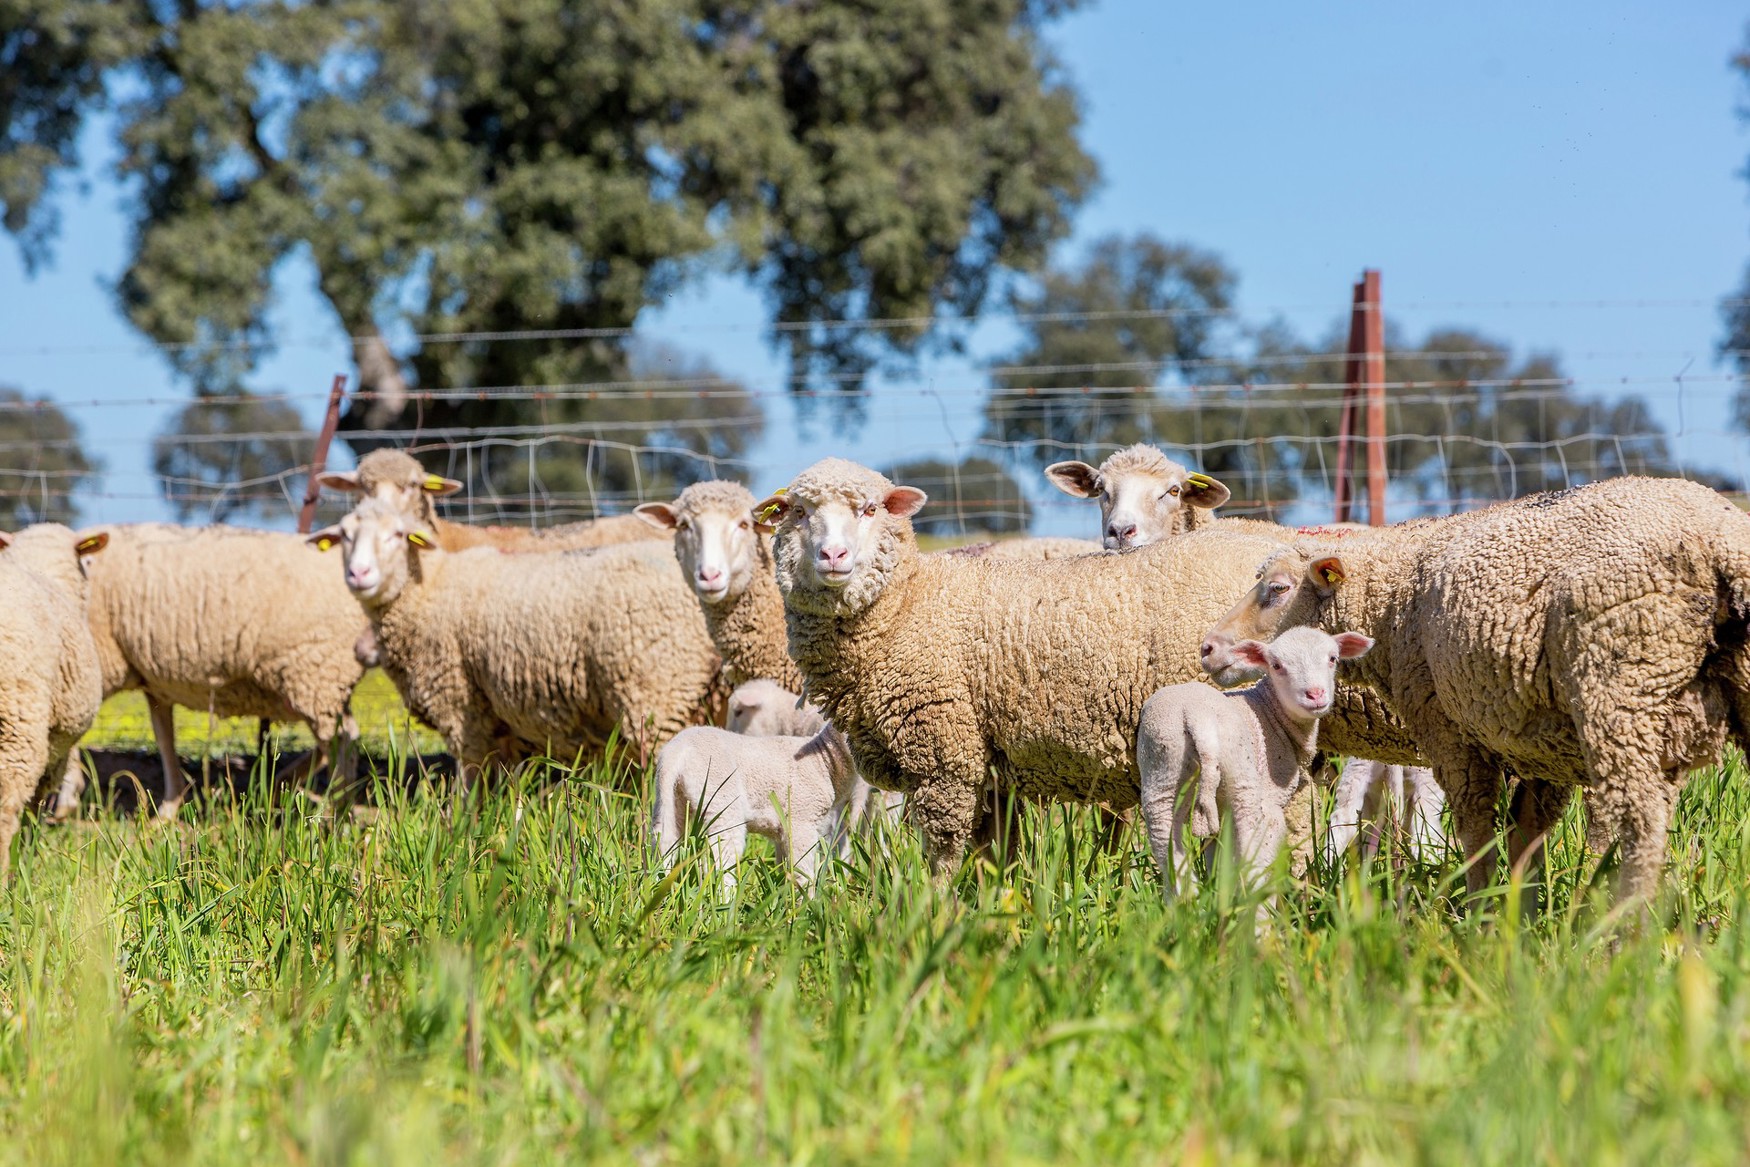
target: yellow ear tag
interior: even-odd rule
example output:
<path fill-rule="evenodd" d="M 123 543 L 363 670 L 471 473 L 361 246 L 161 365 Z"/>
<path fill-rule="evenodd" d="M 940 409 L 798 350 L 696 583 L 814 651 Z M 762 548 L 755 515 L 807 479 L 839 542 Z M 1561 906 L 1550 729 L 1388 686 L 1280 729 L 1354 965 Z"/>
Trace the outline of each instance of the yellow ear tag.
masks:
<path fill-rule="evenodd" d="M 780 505 L 775 502 L 771 502 L 761 509 L 757 517 L 758 521 L 763 522 L 771 522 L 773 518 L 780 510 Z"/>
<path fill-rule="evenodd" d="M 333 545 L 333 541 L 328 538 L 322 538 L 317 541 L 316 546 L 320 552 L 327 552 Z"/>
<path fill-rule="evenodd" d="M 107 544 L 107 540 L 103 535 L 88 537 L 80 541 L 76 546 L 76 554 L 82 555 L 91 553 L 101 549 Z"/>
<path fill-rule="evenodd" d="M 1342 574 L 1333 568 L 1326 568 L 1324 574 L 1326 582 L 1333 585 L 1341 581 L 1343 578 Z"/>
<path fill-rule="evenodd" d="M 424 549 L 428 549 L 432 547 L 431 540 L 422 532 L 418 531 L 408 532 L 406 537 L 408 542 L 413 546 Z"/>
<path fill-rule="evenodd" d="M 1192 484 L 1201 487 L 1205 487 L 1212 484 L 1213 480 L 1209 476 L 1199 473 L 1190 473 L 1187 478 Z"/>
<path fill-rule="evenodd" d="M 446 480 L 440 476 L 433 474 L 428 474 L 425 479 L 423 486 L 426 491 L 434 492 L 441 491 L 446 485 Z"/>

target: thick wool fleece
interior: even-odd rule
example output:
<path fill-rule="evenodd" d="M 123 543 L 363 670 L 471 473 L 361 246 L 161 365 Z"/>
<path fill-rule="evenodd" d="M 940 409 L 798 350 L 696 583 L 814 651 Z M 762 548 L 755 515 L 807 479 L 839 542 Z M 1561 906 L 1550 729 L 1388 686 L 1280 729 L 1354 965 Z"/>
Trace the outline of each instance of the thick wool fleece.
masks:
<path fill-rule="evenodd" d="M 1624 478 L 1331 542 L 1303 541 L 1277 553 L 1264 568 L 1260 590 L 1276 577 L 1298 581 L 1272 625 L 1359 629 L 1379 642 L 1352 675 L 1385 696 L 1430 758 L 1468 854 L 1483 853 L 1493 833 L 1495 804 L 1508 772 L 1527 779 L 1515 847 L 1526 846 L 1554 822 L 1577 784 L 1588 787 L 1589 805 L 1624 846 L 1619 889 L 1626 897 L 1647 894 L 1657 885 L 1671 810 L 1688 771 L 1714 761 L 1728 732 L 1746 744 L 1750 728 L 1750 518 L 1710 489 L 1682 481 Z M 1220 624 L 1220 632 L 1248 635 L 1261 626 L 1255 591 Z M 1342 579 L 1311 580 L 1311 567 L 1331 556 L 1341 562 Z M 1472 872 L 1473 890 L 1491 877 L 1480 863 Z"/>
<path fill-rule="evenodd" d="M 437 516 L 434 496 L 423 488 L 430 474 L 418 460 L 400 450 L 385 448 L 369 452 L 358 461 L 357 474 L 360 490 L 368 496 L 381 496 L 384 491 L 400 491 L 409 499 L 416 499 L 425 525 L 437 535 L 441 549 L 453 552 L 482 545 L 507 550 L 536 550 L 555 551 L 592 548 L 631 542 L 652 541 L 662 536 L 633 515 L 612 516 L 537 529 L 501 526 L 476 526 L 442 519 Z"/>

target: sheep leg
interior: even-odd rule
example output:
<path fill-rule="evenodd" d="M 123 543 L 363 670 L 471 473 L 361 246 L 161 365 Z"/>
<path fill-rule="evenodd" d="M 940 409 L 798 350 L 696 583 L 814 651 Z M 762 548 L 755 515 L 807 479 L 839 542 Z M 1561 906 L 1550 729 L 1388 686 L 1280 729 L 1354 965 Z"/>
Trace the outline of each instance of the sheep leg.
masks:
<path fill-rule="evenodd" d="M 182 769 L 175 745 L 174 708 L 172 704 L 147 692 L 146 699 L 149 716 L 164 772 L 164 792 L 157 805 L 156 816 L 161 821 L 175 820 L 191 786 Z"/>
<path fill-rule="evenodd" d="M 1287 822 L 1283 811 L 1271 806 L 1254 804 L 1246 807 L 1234 815 L 1234 838 L 1242 882 L 1249 890 L 1261 886 L 1287 835 Z"/>
<path fill-rule="evenodd" d="M 1502 781 L 1501 769 L 1475 750 L 1458 743 L 1441 743 L 1441 748 L 1430 749 L 1431 756 L 1449 759 L 1433 766 L 1435 779 L 1447 796 L 1464 856 L 1469 863 L 1466 873 L 1467 894 L 1471 899 L 1479 896 L 1492 885 L 1499 856 L 1495 838 L 1496 802 Z"/>
<path fill-rule="evenodd" d="M 11 846 L 19 827 L 25 803 L 36 790 L 49 765 L 50 751 L 46 740 L 19 735 L 14 725 L 6 727 L 6 736 L 0 738 L 0 884 L 9 880 Z"/>
<path fill-rule="evenodd" d="M 1522 779 L 1514 793 L 1511 804 L 1512 820 L 1508 832 L 1508 856 L 1511 869 L 1520 873 L 1530 894 L 1525 910 L 1534 915 L 1542 909 L 1544 896 L 1545 852 L 1544 842 L 1549 832 L 1562 816 L 1573 793 L 1572 787 L 1562 786 L 1539 780 Z"/>
<path fill-rule="evenodd" d="M 1310 866 L 1313 852 L 1313 795 L 1312 782 L 1303 782 L 1293 791 L 1284 811 L 1287 833 L 1284 842 L 1290 847 L 1289 874 L 1297 880 L 1305 877 Z"/>
<path fill-rule="evenodd" d="M 748 831 L 744 816 L 733 813 L 710 825 L 710 843 L 714 864 L 721 873 L 723 894 L 732 895 L 736 886 L 736 869 L 745 850 Z M 745 810 L 737 805 L 736 810 Z"/>
<path fill-rule="evenodd" d="M 909 794 L 908 811 L 921 833 L 933 880 L 940 888 L 948 884 L 966 856 L 978 815 L 982 782 L 976 777 L 948 775 L 919 778 Z"/>
<path fill-rule="evenodd" d="M 1411 832 L 1410 843 L 1413 854 L 1420 860 L 1430 860 L 1445 843 L 1441 812 L 1444 802 L 1440 789 L 1434 780 L 1432 771 L 1425 767 L 1406 767 L 1406 774 Z"/>
<path fill-rule="evenodd" d="M 1361 759 L 1350 759 L 1346 763 L 1337 782 L 1324 852 L 1328 862 L 1335 864 L 1355 841 L 1360 831 L 1364 810 L 1364 803 L 1373 780 L 1374 763 Z"/>
<path fill-rule="evenodd" d="M 831 816 L 819 822 L 807 823 L 788 821 L 780 850 L 792 869 L 796 883 L 813 894 L 818 867 L 822 857 L 822 852 L 828 844 Z"/>
<path fill-rule="evenodd" d="M 81 798 L 87 786 L 88 780 L 79 752 L 75 747 L 69 754 L 63 776 L 54 796 L 48 818 L 51 823 L 58 824 L 66 822 L 77 814 Z"/>
<path fill-rule="evenodd" d="M 1603 814 L 1603 822 L 1619 845 L 1620 862 L 1616 882 L 1616 901 L 1622 905 L 1650 897 L 1659 884 L 1667 855 L 1669 825 L 1681 787 L 1676 778 L 1654 770 L 1635 775 L 1615 777 L 1599 787 L 1596 800 Z"/>

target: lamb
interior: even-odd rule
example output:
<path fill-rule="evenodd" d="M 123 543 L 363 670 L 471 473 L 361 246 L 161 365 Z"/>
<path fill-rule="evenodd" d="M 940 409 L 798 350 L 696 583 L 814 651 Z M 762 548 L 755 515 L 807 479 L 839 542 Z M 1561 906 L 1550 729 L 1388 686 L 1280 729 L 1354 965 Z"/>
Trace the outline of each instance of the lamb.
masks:
<path fill-rule="evenodd" d="M 1194 888 L 1197 876 L 1181 846 L 1194 809 L 1210 834 L 1224 812 L 1231 820 L 1241 869 L 1248 881 L 1255 881 L 1274 860 L 1289 830 L 1285 812 L 1291 798 L 1309 784 L 1319 719 L 1332 709 L 1337 661 L 1362 657 L 1374 641 L 1353 631 L 1331 636 L 1314 629 L 1292 629 L 1270 644 L 1248 639 L 1233 646 L 1234 657 L 1266 672 L 1263 679 L 1247 689 L 1224 693 L 1198 681 L 1169 686 L 1152 695 L 1143 707 L 1137 738 L 1142 813 L 1169 902 L 1180 882 Z"/>
<path fill-rule="evenodd" d="M 173 707 L 179 704 L 219 716 L 304 721 L 318 743 L 307 772 L 327 762 L 333 791 L 351 790 L 357 727 L 350 710 L 351 694 L 365 671 L 353 649 L 366 624 L 342 581 L 297 535 L 222 526 L 187 528 L 159 523 L 109 526 L 108 552 L 91 564 L 89 619 L 101 668 L 103 696 L 134 688 L 144 691 L 167 785 L 156 812 L 160 820 L 176 817 L 189 788 L 175 749 Z M 75 812 L 85 777 L 75 766 L 57 796 L 54 815 L 63 819 Z"/>
<path fill-rule="evenodd" d="M 861 784 L 842 736 L 826 726 L 813 736 L 748 737 L 713 727 L 694 727 L 681 732 L 658 752 L 650 839 L 662 867 L 671 867 L 689 817 L 704 824 L 726 894 L 735 888 L 735 871 L 750 832 L 771 838 L 799 884 L 811 886 L 821 858 L 838 847 L 838 823 L 852 815 Z"/>
<path fill-rule="evenodd" d="M 1134 736 L 1144 700 L 1164 685 L 1197 679 L 1197 631 L 1256 577 L 1257 564 L 1282 545 L 1250 534 L 1218 530 L 1198 532 L 1132 551 L 1032 563 L 919 556 L 910 521 L 926 496 L 854 463 L 829 458 L 806 470 L 759 509 L 775 530 L 774 549 L 791 653 L 828 720 L 845 733 L 862 774 L 876 787 L 909 794 L 908 816 L 921 831 L 937 878 L 951 874 L 973 830 L 988 776 L 1024 798 L 1107 803 L 1115 811 L 1138 803 Z M 1410 747 L 1362 707 L 1344 707 L 1342 692 L 1329 723 L 1384 752 L 1408 753 Z"/>
<path fill-rule="evenodd" d="M 1494 875 L 1495 804 L 1509 772 L 1520 775 L 1509 851 L 1512 861 L 1537 861 L 1541 840 L 1579 784 L 1622 847 L 1616 894 L 1627 903 L 1649 895 L 1658 887 L 1672 807 L 1689 770 L 1716 760 L 1727 736 L 1750 742 L 1750 517 L 1707 487 L 1683 481 L 1627 477 L 1331 541 L 1301 540 L 1269 557 L 1256 583 L 1212 628 L 1203 646 L 1205 668 L 1220 682 L 1239 664 L 1232 646 L 1299 625 L 1359 629 L 1379 643 L 1357 670 L 1361 681 L 1384 696 L 1431 760 L 1467 858 L 1469 892 L 1482 892 Z"/>
<path fill-rule="evenodd" d="M 342 545 L 344 582 L 372 623 L 384 668 L 413 712 L 442 735 L 458 762 L 464 790 L 492 762 L 511 764 L 540 749 L 560 755 L 601 749 L 617 726 L 625 732 L 641 758 L 686 725 L 714 720 L 722 705 L 721 665 L 689 588 L 667 546 L 638 542 L 589 552 L 506 552 L 493 548 L 443 552 L 419 515 L 369 496 L 337 525 L 308 537 L 320 547 Z"/>
<path fill-rule="evenodd" d="M 826 724 L 817 707 L 801 702 L 799 696 L 769 679 L 760 678 L 742 683 L 730 694 L 726 726 L 730 731 L 750 736 L 789 736 L 812 737 Z"/>
<path fill-rule="evenodd" d="M 428 472 L 414 457 L 401 450 L 382 448 L 363 455 L 354 471 L 326 472 L 318 478 L 323 486 L 342 492 L 379 497 L 392 504 L 401 503 L 414 507 L 427 528 L 436 534 L 439 546 L 446 551 L 458 551 L 477 546 L 490 546 L 508 550 L 573 550 L 656 539 L 656 534 L 631 515 L 611 516 L 539 529 L 503 526 L 478 526 L 441 519 L 436 512 L 435 499 L 461 491 L 464 483 Z"/>
<path fill-rule="evenodd" d="M 39 524 L 11 536 L 0 535 L 0 592 L 7 600 L 0 608 L 0 709 L 0 882 L 9 878 L 11 846 L 24 809 L 48 781 L 64 780 L 76 742 L 87 732 L 103 700 L 101 672 L 86 615 L 89 587 L 84 567 L 108 542 L 104 531 L 79 535 L 58 524 Z"/>
<path fill-rule="evenodd" d="M 1334 864 L 1358 839 L 1363 854 L 1376 854 L 1382 835 L 1397 832 L 1405 837 L 1411 854 L 1421 858 L 1431 858 L 1443 849 L 1445 840 L 1440 818 L 1445 801 L 1429 767 L 1392 765 L 1352 758 L 1344 767 L 1335 787 L 1331 817 L 1323 849 L 1326 861 Z"/>

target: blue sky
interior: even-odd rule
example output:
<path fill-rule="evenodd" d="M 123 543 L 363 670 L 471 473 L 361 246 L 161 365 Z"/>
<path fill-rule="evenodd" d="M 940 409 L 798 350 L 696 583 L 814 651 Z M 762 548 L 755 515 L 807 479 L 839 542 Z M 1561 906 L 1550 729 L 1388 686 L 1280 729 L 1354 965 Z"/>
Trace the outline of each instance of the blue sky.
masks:
<path fill-rule="evenodd" d="M 1743 477 L 1750 469 L 1744 440 L 1728 434 L 1729 372 L 1716 361 L 1719 297 L 1733 292 L 1750 254 L 1750 191 L 1741 176 L 1750 145 L 1735 112 L 1746 96 L 1729 65 L 1750 13 L 1710 0 L 1671 5 L 1599 3 L 1412 5 L 1382 3 L 1199 5 L 1103 0 L 1058 23 L 1050 36 L 1085 105 L 1084 143 L 1102 165 L 1102 186 L 1081 212 L 1066 254 L 1102 233 L 1143 229 L 1217 250 L 1241 273 L 1240 311 L 1251 320 L 1280 314 L 1303 333 L 1321 334 L 1344 308 L 1350 284 L 1364 266 L 1381 268 L 1388 313 L 1414 336 L 1439 323 L 1473 325 L 1523 348 L 1555 349 L 1588 392 L 1645 394 L 1688 458 Z M 104 285 L 120 269 L 126 240 L 117 189 L 104 178 L 105 143 L 95 134 L 86 141 L 88 195 L 65 200 L 65 227 L 53 266 L 27 282 L 14 245 L 0 245 L 0 380 L 67 403 L 108 470 L 84 515 L 103 522 L 162 517 L 146 464 L 149 435 L 186 391 L 116 315 Z M 771 409 L 755 488 L 777 485 L 811 459 L 833 451 L 878 464 L 897 457 L 962 449 L 977 434 L 975 358 L 1004 350 L 1014 334 L 994 322 L 974 332 L 972 359 L 934 361 L 872 403 L 870 420 L 852 440 L 815 425 L 799 440 L 786 404 Z M 641 330 L 706 354 L 722 369 L 760 387 L 774 384 L 781 369 L 761 339 L 759 297 L 733 280 L 713 279 L 640 318 Z M 347 353 L 337 326 L 309 290 L 307 273 L 292 269 L 282 281 L 275 323 L 286 347 L 259 372 L 257 388 L 308 392 L 307 416 Z M 1087 517 L 1077 508 L 1049 508 L 1040 529 L 1071 531 Z M 118 398 L 138 404 L 92 408 L 79 403 Z"/>

